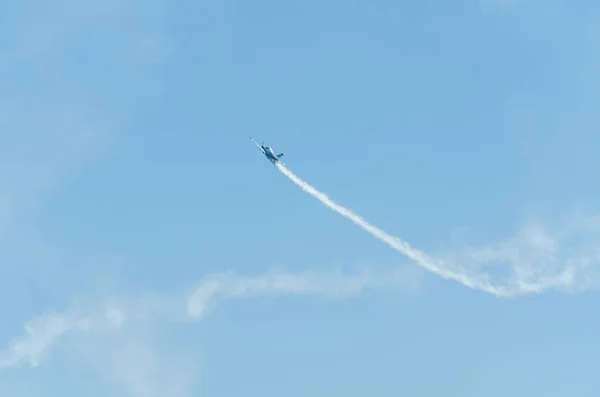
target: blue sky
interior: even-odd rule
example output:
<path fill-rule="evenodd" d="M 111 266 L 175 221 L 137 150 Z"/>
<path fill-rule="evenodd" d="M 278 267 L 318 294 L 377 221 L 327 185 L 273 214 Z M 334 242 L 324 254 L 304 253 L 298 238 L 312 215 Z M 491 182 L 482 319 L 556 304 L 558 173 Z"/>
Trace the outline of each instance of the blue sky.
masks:
<path fill-rule="evenodd" d="M 0 395 L 20 397 L 81 396 L 153 397 L 174 396 L 439 396 L 593 396 L 600 388 L 595 369 L 600 349 L 600 322 L 596 319 L 600 229 L 596 173 L 598 161 L 600 5 L 593 1 L 481 0 L 399 2 L 387 1 L 218 1 L 63 0 L 7 4 L 0 18 L 0 307 Z M 503 298 L 433 274 L 301 190 L 260 155 L 249 135 L 282 151 L 290 171 L 364 219 L 439 261 L 444 270 L 515 292 L 513 298 Z"/>

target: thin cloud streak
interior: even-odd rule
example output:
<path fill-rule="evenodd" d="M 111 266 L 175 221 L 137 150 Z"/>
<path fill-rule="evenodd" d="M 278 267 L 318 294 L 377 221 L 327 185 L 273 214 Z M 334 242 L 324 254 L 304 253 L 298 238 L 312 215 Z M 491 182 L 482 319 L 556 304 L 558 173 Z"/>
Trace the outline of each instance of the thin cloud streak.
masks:
<path fill-rule="evenodd" d="M 414 291 L 419 285 L 421 272 L 416 272 L 414 267 L 400 267 L 389 272 L 376 272 L 371 268 L 352 274 L 344 274 L 338 270 L 329 272 L 321 271 L 309 271 L 294 273 L 275 270 L 252 276 L 244 276 L 230 272 L 208 275 L 200 280 L 189 296 L 179 293 L 159 295 L 145 295 L 120 299 L 107 299 L 103 305 L 87 305 L 87 310 L 82 309 L 85 305 L 79 304 L 61 313 L 52 312 L 34 318 L 24 325 L 25 331 L 22 336 L 10 342 L 8 348 L 0 354 L 0 371 L 25 365 L 35 368 L 48 358 L 54 346 L 67 337 L 74 334 L 95 335 L 99 337 L 127 332 L 133 328 L 150 329 L 158 324 L 165 323 L 175 324 L 187 320 L 197 320 L 203 318 L 209 306 L 218 299 L 241 299 L 287 295 L 316 296 L 331 299 L 344 299 L 358 294 L 368 289 L 395 289 L 400 288 L 406 291 Z"/>
<path fill-rule="evenodd" d="M 220 298 L 227 299 L 244 299 L 256 297 L 272 297 L 284 295 L 293 295 L 314 296 L 331 299 L 344 299 L 358 294 L 368 289 L 399 288 L 407 291 L 416 288 L 420 281 L 420 274 L 410 267 L 402 267 L 386 273 L 369 268 L 355 274 L 344 274 L 339 271 L 332 272 L 316 271 L 307 271 L 300 273 L 293 273 L 278 271 L 271 271 L 263 274 L 252 276 L 244 276 L 229 272 L 206 276 L 199 282 L 197 287 L 188 299 L 187 312 L 191 318 L 198 318 L 203 316 L 212 301 Z"/>

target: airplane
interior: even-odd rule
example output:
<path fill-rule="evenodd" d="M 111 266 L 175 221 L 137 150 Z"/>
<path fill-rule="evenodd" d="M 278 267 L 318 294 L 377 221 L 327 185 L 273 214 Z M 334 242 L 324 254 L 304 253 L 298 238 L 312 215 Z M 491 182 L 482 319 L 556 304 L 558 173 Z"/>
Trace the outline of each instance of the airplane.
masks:
<path fill-rule="evenodd" d="M 268 159 L 274 164 L 280 161 L 280 159 L 283 155 L 283 153 L 277 154 L 276 153 L 272 148 L 263 144 L 258 144 L 251 136 L 250 138 L 259 148 Z"/>

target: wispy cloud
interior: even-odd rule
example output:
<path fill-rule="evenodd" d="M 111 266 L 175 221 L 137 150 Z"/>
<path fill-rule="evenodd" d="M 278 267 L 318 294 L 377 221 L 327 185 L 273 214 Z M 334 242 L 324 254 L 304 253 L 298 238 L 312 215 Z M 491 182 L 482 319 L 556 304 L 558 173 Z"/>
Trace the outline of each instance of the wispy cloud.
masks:
<path fill-rule="evenodd" d="M 192 396 L 201 376 L 199 359 L 195 356 L 190 354 L 189 349 L 177 348 L 174 340 L 160 340 L 141 337 L 136 333 L 123 333 L 111 340 L 110 344 L 104 343 L 100 346 L 94 344 L 90 341 L 86 346 L 84 357 L 97 369 L 100 375 L 104 375 L 109 382 L 126 391 L 130 397 L 145 397 Z"/>
<path fill-rule="evenodd" d="M 147 296 L 143 297 L 115 299 L 111 299 L 109 304 L 104 306 L 101 317 L 102 321 L 97 321 L 94 328 L 89 328 L 76 341 L 68 343 L 64 347 L 75 352 L 72 354 L 74 362 L 83 362 L 93 369 L 98 378 L 116 390 L 125 390 L 128 396 L 137 397 L 191 396 L 200 376 L 200 362 L 197 354 L 191 349 L 169 333 L 181 319 L 179 314 L 183 312 L 182 305 L 172 305 L 177 301 L 181 303 L 182 299 L 177 296 Z"/>
<path fill-rule="evenodd" d="M 204 275 L 190 290 L 168 294 L 145 294 L 135 290 L 125 295 L 109 291 L 95 302 L 78 302 L 62 311 L 49 311 L 26 322 L 24 329 L 14 330 L 4 324 L 28 314 L 15 312 L 13 290 L 30 291 L 31 284 L 24 274 L 33 274 L 34 259 L 15 277 L 14 257 L 36 255 L 47 260 L 61 247 L 49 247 L 35 229 L 35 218 L 50 192 L 109 141 L 123 116 L 118 106 L 108 105 L 111 95 L 101 87 L 109 78 L 98 69 L 96 77 L 100 82 L 92 87 L 80 83 L 93 81 L 80 70 L 62 69 L 69 56 L 85 47 L 80 41 L 82 31 L 110 32 L 107 21 L 121 20 L 121 24 L 135 26 L 124 36 L 119 33 L 118 55 L 100 45 L 103 62 L 136 81 L 139 65 L 160 65 L 170 54 L 169 45 L 156 29 L 130 17 L 145 7 L 143 2 L 66 2 L 41 2 L 35 14 L 27 14 L 25 20 L 8 27 L 17 39 L 11 49 L 1 55 L 2 70 L 11 82 L 0 97 L 0 162 L 0 248 L 0 272 L 6 272 L 0 281 L 0 296 L 5 303 L 0 334 L 23 334 L 15 338 L 7 338 L 6 348 L 0 351 L 0 394 L 16 395 L 19 385 L 6 391 L 6 381 L 14 369 L 42 366 L 56 354 L 92 367 L 94 378 L 133 397 L 191 396 L 200 375 L 201 363 L 192 348 L 163 331 L 179 326 L 193 327 L 187 322 L 203 320 L 220 301 L 265 298 L 287 295 L 322 297 L 328 299 L 347 299 L 368 291 L 391 290 L 413 291 L 418 288 L 424 273 L 414 265 L 383 271 L 377 265 L 355 272 L 318 270 L 295 272 L 276 270 L 253 274 L 228 272 Z M 598 287 L 600 260 L 600 217 L 577 214 L 551 229 L 536 221 L 527 223 L 511 238 L 489 245 L 454 247 L 436 252 L 435 259 L 450 267 L 454 274 L 465 274 L 513 290 L 538 293 L 551 289 L 578 291 Z M 515 1 L 480 0 L 489 7 L 516 5 Z M 408 248 L 397 238 L 386 235 L 392 245 Z M 42 307 L 63 306 L 43 299 Z M 159 20 L 159 5 L 148 25 Z M 44 396 L 32 385 L 30 395 Z M 64 291 L 63 300 L 70 300 L 71 291 Z"/>
<path fill-rule="evenodd" d="M 210 308 L 216 308 L 220 299 L 270 298 L 282 295 L 315 296 L 331 299 L 342 299 L 355 296 L 369 289 L 379 290 L 388 288 L 392 290 L 415 291 L 419 286 L 423 272 L 411 266 L 394 268 L 386 273 L 369 268 L 353 273 L 345 273 L 338 269 L 306 271 L 295 273 L 275 269 L 263 274 L 241 275 L 230 272 L 207 275 L 188 291 L 181 291 L 170 294 L 105 292 L 94 301 L 78 301 L 62 312 L 52 311 L 34 318 L 26 323 L 23 335 L 10 341 L 7 348 L 0 352 L 0 380 L 5 370 L 27 367 L 36 368 L 57 355 L 64 361 L 66 357 L 93 370 L 98 381 L 134 397 L 192 396 L 201 376 L 201 362 L 198 354 L 194 354 L 194 348 L 178 340 L 171 332 L 179 326 L 192 327 L 190 323 L 205 319 Z"/>
<path fill-rule="evenodd" d="M 410 266 L 401 266 L 386 272 L 378 271 L 373 268 L 367 268 L 355 273 L 344 273 L 338 269 L 330 271 L 306 271 L 295 273 L 276 270 L 254 275 L 240 275 L 230 272 L 208 275 L 202 278 L 189 293 L 120 295 L 115 293 L 101 300 L 103 304 L 78 303 L 62 312 L 49 312 L 34 318 L 25 324 L 25 334 L 10 342 L 8 348 L 0 354 L 0 370 L 25 365 L 36 367 L 49 356 L 53 347 L 74 334 L 102 337 L 108 335 L 138 337 L 151 334 L 150 329 L 168 324 L 182 324 L 189 320 L 203 319 L 210 305 L 221 299 L 269 298 L 283 295 L 316 296 L 331 299 L 343 299 L 355 296 L 367 290 L 399 290 L 414 293 L 419 287 L 423 273 L 417 268 Z M 144 349 L 138 345 L 138 351 Z"/>
<path fill-rule="evenodd" d="M 23 364 L 28 364 L 32 367 L 38 367 L 42 360 L 46 359 L 53 346 L 69 334 L 75 332 L 86 332 L 99 325 L 111 324 L 115 326 L 119 326 L 118 312 L 112 311 L 107 311 L 106 317 L 101 319 L 84 316 L 80 316 L 70 313 L 50 313 L 36 317 L 25 324 L 25 334 L 9 343 L 8 349 L 0 357 L 0 369 L 10 368 L 19 366 Z M 99 323 L 98 324 L 98 320 L 103 320 Z"/>
<path fill-rule="evenodd" d="M 64 286 L 76 263 L 39 228 L 47 201 L 70 177 L 114 142 L 123 120 L 143 106 L 140 93 L 151 94 L 159 88 L 161 68 L 172 54 L 163 30 L 164 15 L 162 1 L 42 1 L 25 4 L 7 4 L 0 19 L 1 32 L 0 73 L 3 89 L 0 95 L 0 256 L 0 310 L 4 319 L 0 325 L 0 336 L 8 340 L 8 347 L 0 353 L 0 395 L 44 395 L 43 387 L 30 381 L 20 384 L 14 370 L 24 366 L 38 367 L 60 347 L 71 346 L 71 353 L 82 354 L 92 348 L 95 355 L 84 358 L 97 364 L 123 389 L 136 396 L 173 395 L 167 390 L 181 391 L 180 375 L 186 369 L 164 362 L 159 354 L 161 345 L 152 337 L 142 338 L 147 318 L 162 319 L 152 297 L 145 296 L 143 305 L 131 313 L 128 306 L 113 298 L 99 305 L 76 304 L 64 311 L 47 311 L 25 323 L 23 335 L 13 339 L 8 336 L 15 333 L 14 327 L 30 312 L 42 307 L 61 306 L 77 292 Z M 147 394 L 140 385 L 145 381 L 154 392 Z M 146 371 L 135 376 L 135 368 L 146 366 Z M 36 294 L 41 283 L 46 286 L 44 294 Z M 145 355 L 154 356 L 156 361 L 148 361 Z M 127 83 L 128 90 L 122 91 L 123 83 Z"/>
<path fill-rule="evenodd" d="M 368 291 L 392 290 L 413 291 L 419 286 L 423 273 L 418 267 L 406 266 L 383 271 L 374 266 L 352 273 L 338 269 L 291 272 L 272 270 L 261 274 L 245 275 L 228 272 L 205 275 L 190 291 L 181 291 L 170 294 L 105 293 L 100 300 L 101 304 L 79 303 L 61 313 L 53 312 L 35 318 L 26 324 L 24 335 L 13 340 L 0 355 L 0 369 L 16 368 L 25 365 L 36 367 L 48 359 L 53 351 L 72 351 L 71 356 L 93 368 L 100 379 L 127 391 L 128 395 L 139 397 L 156 397 L 176 394 L 182 396 L 192 395 L 200 376 L 201 363 L 195 354 L 190 354 L 190 347 L 169 338 L 163 331 L 178 326 L 190 327 L 189 321 L 204 320 L 211 309 L 216 309 L 220 299 L 235 300 L 269 298 L 286 295 L 313 296 L 329 299 L 347 299 Z M 512 238 L 498 244 L 443 251 L 444 263 L 455 263 L 458 268 L 478 270 L 485 274 L 492 274 L 488 264 L 510 265 L 520 281 L 518 288 L 540 293 L 540 279 L 554 280 L 554 286 L 549 280 L 547 286 L 572 290 L 576 287 L 594 286 L 593 270 L 600 264 L 600 253 L 596 243 L 600 233 L 600 218 L 576 214 L 552 230 L 535 223 L 528 223 Z"/>
<path fill-rule="evenodd" d="M 0 188 L 0 230 L 13 218 L 28 215 L 39 208 L 51 191 L 83 164 L 91 160 L 112 142 L 119 128 L 123 107 L 131 111 L 136 102 L 123 103 L 123 94 L 118 104 L 111 104 L 111 82 L 105 75 L 108 69 L 117 70 L 117 82 L 128 81 L 134 89 L 140 86 L 139 68 L 155 73 L 164 59 L 152 53 L 154 46 L 147 44 L 155 42 L 151 27 L 138 26 L 132 0 L 113 2 L 92 1 L 83 3 L 70 0 L 63 0 L 58 2 L 39 1 L 26 5 L 11 5 L 3 17 L 15 17 L 3 25 L 5 42 L 0 57 L 3 88 L 0 99 L 0 176 L 3 183 Z M 116 44 L 105 40 L 125 25 L 129 28 L 120 35 Z M 85 69 L 80 66 L 82 57 L 92 59 Z M 168 52 L 158 51 L 162 55 L 166 57 Z"/>
<path fill-rule="evenodd" d="M 111 298 L 105 299 L 103 303 L 77 302 L 62 312 L 49 312 L 34 318 L 25 324 L 23 335 L 11 341 L 6 349 L 0 353 L 0 379 L 3 371 L 26 366 L 36 368 L 56 354 L 76 363 L 83 362 L 96 373 L 98 383 L 105 384 L 106 389 L 125 390 L 128 395 L 136 397 L 160 397 L 172 395 L 185 396 L 190 395 L 199 375 L 199 362 L 195 356 L 189 354 L 189 348 L 178 349 L 177 340 L 172 340 L 161 334 L 164 329 L 177 323 L 178 307 L 171 306 L 174 296 L 141 295 L 132 299 L 113 293 Z M 184 300 L 178 296 L 180 310 L 183 314 Z"/>
<path fill-rule="evenodd" d="M 367 268 L 354 274 L 350 273 L 345 274 L 338 270 L 328 272 L 324 271 L 306 271 L 298 273 L 294 273 L 275 270 L 253 276 L 249 275 L 240 275 L 230 272 L 208 275 L 201 280 L 190 296 L 187 305 L 187 314 L 193 318 L 199 318 L 204 315 L 212 302 L 221 299 L 245 299 L 257 297 L 274 297 L 284 295 L 315 296 L 332 299 L 340 299 L 352 297 L 366 290 L 399 289 L 406 291 L 415 291 L 420 284 L 422 273 L 419 269 L 407 266 L 398 268 L 388 272 L 379 271 L 373 268 Z"/>
<path fill-rule="evenodd" d="M 542 222 L 530 220 L 521 226 L 513 236 L 502 241 L 486 245 L 464 245 L 442 250 L 438 253 L 449 265 L 462 268 L 473 273 L 486 274 L 498 283 L 526 293 L 539 293 L 551 290 L 566 292 L 580 292 L 600 287 L 600 250 L 597 246 L 600 242 L 600 225 L 597 214 L 584 215 L 579 213 L 571 216 L 553 228 Z"/>

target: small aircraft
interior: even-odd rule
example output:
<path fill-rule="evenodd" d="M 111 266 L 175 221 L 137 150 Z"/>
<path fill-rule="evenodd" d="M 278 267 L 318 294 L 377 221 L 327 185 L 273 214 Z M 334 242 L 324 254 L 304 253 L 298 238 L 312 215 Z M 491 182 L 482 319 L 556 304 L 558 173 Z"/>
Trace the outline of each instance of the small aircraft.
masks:
<path fill-rule="evenodd" d="M 263 144 L 258 144 L 251 136 L 250 138 L 260 149 L 267 158 L 274 164 L 280 161 L 280 159 L 283 155 L 283 153 L 276 154 L 276 152 L 270 147 Z"/>

